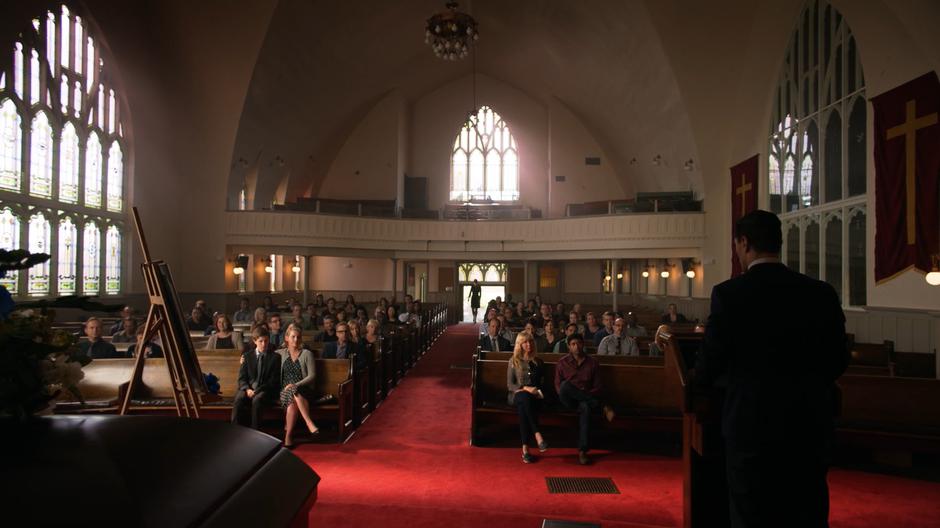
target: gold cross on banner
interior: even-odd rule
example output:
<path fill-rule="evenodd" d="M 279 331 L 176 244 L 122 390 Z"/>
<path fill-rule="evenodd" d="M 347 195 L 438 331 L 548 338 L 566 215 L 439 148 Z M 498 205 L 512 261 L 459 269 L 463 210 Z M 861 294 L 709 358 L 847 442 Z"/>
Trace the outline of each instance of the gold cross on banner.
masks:
<path fill-rule="evenodd" d="M 735 193 L 741 196 L 741 216 L 744 216 L 745 212 L 746 204 L 746 193 L 752 189 L 752 184 L 745 182 L 746 175 L 742 173 L 741 176 L 741 186 L 737 187 Z"/>
<path fill-rule="evenodd" d="M 888 140 L 901 136 L 905 137 L 905 156 L 906 164 L 907 240 L 907 245 L 914 245 L 916 240 L 915 221 L 916 195 L 915 191 L 916 143 L 916 130 L 937 124 L 937 112 L 916 118 L 916 100 L 910 100 L 906 102 L 905 122 L 888 129 L 886 135 Z"/>

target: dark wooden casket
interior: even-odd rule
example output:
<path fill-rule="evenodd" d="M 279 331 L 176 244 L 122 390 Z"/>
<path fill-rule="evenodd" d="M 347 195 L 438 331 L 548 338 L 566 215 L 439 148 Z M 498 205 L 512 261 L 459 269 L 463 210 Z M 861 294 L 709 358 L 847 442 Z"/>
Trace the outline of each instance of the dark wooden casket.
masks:
<path fill-rule="evenodd" d="M 277 439 L 251 429 L 222 422 L 155 416 L 50 416 L 21 421 L 0 418 L 0 494 L 8 522 L 19 517 L 23 525 L 88 526 L 149 526 L 158 527 L 307 526 L 310 511 L 316 499 L 319 477 L 307 464 L 281 446 Z"/>

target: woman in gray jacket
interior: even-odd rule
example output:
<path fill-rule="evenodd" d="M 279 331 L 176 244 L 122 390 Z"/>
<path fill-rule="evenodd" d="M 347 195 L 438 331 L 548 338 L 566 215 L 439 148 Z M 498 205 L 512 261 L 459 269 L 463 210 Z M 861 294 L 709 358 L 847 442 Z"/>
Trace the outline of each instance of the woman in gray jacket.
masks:
<path fill-rule="evenodd" d="M 293 447 L 292 433 L 298 412 L 304 420 L 311 435 L 317 434 L 319 430 L 310 417 L 308 400 L 313 396 L 315 373 L 314 368 L 315 362 L 312 353 L 303 347 L 301 327 L 291 323 L 286 332 L 285 337 L 286 348 L 276 351 L 282 357 L 280 405 L 286 409 L 284 447 Z"/>
<path fill-rule="evenodd" d="M 537 357 L 535 340 L 532 335 L 521 332 L 517 338 L 512 357 L 508 363 L 507 376 L 508 403 L 516 407 L 520 421 L 520 431 L 522 442 L 522 459 L 524 463 L 530 463 L 534 461 L 529 453 L 527 444 L 530 437 L 534 435 L 540 452 L 545 452 L 548 447 L 539 430 L 538 419 L 538 411 L 543 395 L 541 388 L 543 379 L 543 361 Z"/>

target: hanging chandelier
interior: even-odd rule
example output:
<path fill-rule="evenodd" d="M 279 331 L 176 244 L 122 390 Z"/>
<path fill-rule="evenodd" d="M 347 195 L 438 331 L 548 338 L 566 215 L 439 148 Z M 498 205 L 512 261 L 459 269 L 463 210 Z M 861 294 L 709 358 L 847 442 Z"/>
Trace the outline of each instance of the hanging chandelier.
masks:
<path fill-rule="evenodd" d="M 426 44 L 430 45 L 436 56 L 443 59 L 452 61 L 466 57 L 470 50 L 470 45 L 479 38 L 476 20 L 468 14 L 458 11 L 458 2 L 451 1 L 446 4 L 447 10 L 432 16 L 427 20 L 425 39 Z"/>

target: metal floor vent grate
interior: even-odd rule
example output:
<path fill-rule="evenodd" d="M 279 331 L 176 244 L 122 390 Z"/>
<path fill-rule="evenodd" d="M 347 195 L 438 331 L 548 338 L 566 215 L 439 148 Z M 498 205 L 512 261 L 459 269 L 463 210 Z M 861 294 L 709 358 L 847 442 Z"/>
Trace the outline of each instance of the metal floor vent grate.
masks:
<path fill-rule="evenodd" d="M 585 477 L 546 477 L 546 483 L 550 494 L 619 494 L 619 491 L 611 478 Z"/>

